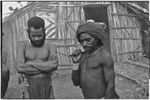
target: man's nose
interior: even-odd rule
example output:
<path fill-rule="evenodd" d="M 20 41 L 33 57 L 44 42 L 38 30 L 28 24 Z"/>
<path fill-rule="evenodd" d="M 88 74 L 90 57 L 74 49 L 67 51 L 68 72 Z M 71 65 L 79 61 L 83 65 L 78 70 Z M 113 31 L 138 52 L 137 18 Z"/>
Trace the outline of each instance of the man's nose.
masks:
<path fill-rule="evenodd" d="M 87 46 L 87 42 L 85 40 L 83 43 L 83 46 Z"/>

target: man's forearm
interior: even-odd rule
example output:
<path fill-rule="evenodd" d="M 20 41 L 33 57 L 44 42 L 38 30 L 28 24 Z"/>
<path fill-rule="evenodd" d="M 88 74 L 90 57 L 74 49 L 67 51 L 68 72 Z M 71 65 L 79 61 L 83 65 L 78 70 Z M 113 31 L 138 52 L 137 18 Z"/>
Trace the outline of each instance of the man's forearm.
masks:
<path fill-rule="evenodd" d="M 24 72 L 26 71 L 21 72 L 21 74 L 31 75 L 40 74 L 42 72 L 36 71 L 31 70 L 33 71 L 28 71 Z"/>
<path fill-rule="evenodd" d="M 41 71 L 36 68 L 35 67 L 28 64 L 19 64 L 17 70 L 19 73 L 32 75 L 41 73 Z"/>
<path fill-rule="evenodd" d="M 35 61 L 31 62 L 27 62 L 27 64 L 31 65 L 42 71 L 47 72 L 47 71 L 56 70 L 58 65 L 58 62 L 56 61 L 52 61 L 42 62 L 38 62 Z"/>
<path fill-rule="evenodd" d="M 115 98 L 116 94 L 115 88 L 115 84 L 111 82 L 109 83 L 107 83 L 107 87 L 106 91 L 105 96 L 106 99 L 110 99 Z"/>

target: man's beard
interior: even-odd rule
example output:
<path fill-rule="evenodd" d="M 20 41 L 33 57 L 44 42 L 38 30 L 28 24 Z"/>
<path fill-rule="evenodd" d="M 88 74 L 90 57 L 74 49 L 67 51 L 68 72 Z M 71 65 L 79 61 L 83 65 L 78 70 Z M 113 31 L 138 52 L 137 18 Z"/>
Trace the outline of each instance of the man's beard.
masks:
<path fill-rule="evenodd" d="M 84 46 L 83 47 L 85 51 L 86 52 L 90 54 L 91 53 L 95 51 L 99 46 L 98 47 L 97 42 L 94 43 L 90 45 Z"/>
<path fill-rule="evenodd" d="M 38 40 L 34 41 L 30 38 L 29 38 L 32 45 L 36 47 L 42 47 L 44 45 L 45 41 L 45 37 L 44 36 L 42 40 Z"/>
<path fill-rule="evenodd" d="M 91 47 L 89 46 L 85 46 L 83 47 L 85 51 L 85 52 L 89 52 L 91 49 Z"/>
<path fill-rule="evenodd" d="M 85 53 L 86 51 L 89 55 L 90 54 L 96 51 L 98 47 L 97 44 L 96 46 L 92 46 L 84 47 Z"/>

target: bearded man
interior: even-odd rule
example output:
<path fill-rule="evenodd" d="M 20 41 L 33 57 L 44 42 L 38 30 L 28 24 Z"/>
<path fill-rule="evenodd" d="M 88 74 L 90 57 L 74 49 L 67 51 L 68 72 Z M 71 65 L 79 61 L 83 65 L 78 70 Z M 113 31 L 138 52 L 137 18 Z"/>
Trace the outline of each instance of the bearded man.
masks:
<path fill-rule="evenodd" d="M 29 87 L 28 85 L 27 89 L 29 93 L 29 98 L 34 99 L 44 99 L 53 98 L 53 94 L 51 80 L 52 72 L 57 69 L 58 65 L 58 61 L 56 48 L 55 45 L 51 44 L 52 43 L 45 42 L 45 27 L 44 29 L 45 24 L 43 19 L 35 16 L 35 17 L 30 18 L 28 21 L 28 30 L 27 30 L 29 38 L 30 41 L 26 41 L 20 42 L 18 48 L 17 67 L 17 71 L 21 74 L 22 74 L 26 77 Z"/>
<path fill-rule="evenodd" d="M 113 60 L 110 54 L 106 51 L 104 49 L 102 40 L 104 39 L 105 35 L 105 31 L 103 25 L 96 22 L 85 22 L 81 24 L 80 24 L 77 29 L 77 35 L 76 35 L 79 42 L 83 47 L 85 51 L 83 52 L 82 53 L 80 49 L 75 50 L 71 55 L 73 62 L 77 65 L 73 67 L 72 76 L 73 85 L 78 86 L 81 88 L 85 99 L 109 99 L 116 99 L 120 97 L 116 94 L 115 87 L 115 81 L 114 64 Z"/>

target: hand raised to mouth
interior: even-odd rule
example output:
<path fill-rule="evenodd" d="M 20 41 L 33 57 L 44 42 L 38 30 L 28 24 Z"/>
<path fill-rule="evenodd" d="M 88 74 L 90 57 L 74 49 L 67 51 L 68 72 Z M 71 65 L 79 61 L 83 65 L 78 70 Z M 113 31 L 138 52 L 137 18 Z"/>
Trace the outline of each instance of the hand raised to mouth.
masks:
<path fill-rule="evenodd" d="M 70 55 L 72 59 L 73 63 L 78 63 L 80 59 L 83 52 L 79 49 L 76 50 Z"/>

